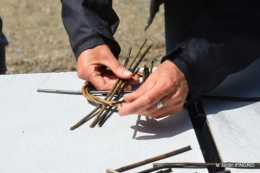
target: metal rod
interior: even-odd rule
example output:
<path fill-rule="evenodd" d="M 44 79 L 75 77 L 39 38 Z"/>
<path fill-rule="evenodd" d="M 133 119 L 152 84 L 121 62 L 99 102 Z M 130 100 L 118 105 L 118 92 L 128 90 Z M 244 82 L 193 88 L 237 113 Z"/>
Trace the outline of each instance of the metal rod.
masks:
<path fill-rule="evenodd" d="M 48 89 L 37 89 L 37 92 L 53 93 L 66 94 L 82 95 L 82 92 L 79 90 L 73 90 L 75 91 L 71 90 L 62 90 Z"/>
<path fill-rule="evenodd" d="M 216 163 L 154 163 L 153 166 L 155 168 L 161 168 L 159 169 L 166 168 L 189 168 L 193 167 L 200 168 L 215 167 L 216 167 Z"/>
<path fill-rule="evenodd" d="M 156 172 L 157 173 L 168 173 L 172 172 L 172 169 L 170 167 L 169 169 L 163 170 Z"/>
<path fill-rule="evenodd" d="M 47 89 L 37 89 L 37 92 L 51 93 L 64 94 L 69 94 L 82 95 L 82 91 L 78 90 L 63 90 Z M 111 91 L 101 91 L 91 90 L 93 91 L 89 91 L 89 93 L 95 95 L 100 95 L 107 94 Z M 130 90 L 124 90 L 123 93 L 131 93 L 134 91 Z M 117 93 L 116 94 L 117 96 Z"/>
<path fill-rule="evenodd" d="M 217 173 L 231 173 L 231 171 L 230 170 L 226 170 L 224 171 L 214 172 Z"/>
<path fill-rule="evenodd" d="M 156 161 L 170 157 L 187 151 L 191 149 L 191 146 L 188 146 L 184 147 L 180 149 L 167 153 L 154 157 L 148 159 L 132 164 L 116 169 L 115 171 L 122 172 L 138 167 L 139 167 L 146 164 Z"/>
<path fill-rule="evenodd" d="M 150 168 L 136 173 L 149 173 L 159 170 L 164 168 L 157 167 L 155 168 Z"/>
<path fill-rule="evenodd" d="M 144 170 L 140 172 L 137 173 L 149 173 L 159 170 L 161 171 L 155 172 L 158 173 L 168 173 L 172 172 L 172 169 L 171 168 L 164 170 L 160 170 L 162 168 L 158 167 L 159 168 L 152 168 Z"/>
<path fill-rule="evenodd" d="M 260 163 L 240 163 L 232 162 L 214 163 L 197 163 L 187 162 L 183 162 L 181 163 L 154 163 L 153 166 L 154 168 L 158 167 L 163 168 L 195 168 L 193 167 L 200 168 L 214 167 L 231 168 L 250 168 L 248 169 L 256 168 L 260 168 Z"/>

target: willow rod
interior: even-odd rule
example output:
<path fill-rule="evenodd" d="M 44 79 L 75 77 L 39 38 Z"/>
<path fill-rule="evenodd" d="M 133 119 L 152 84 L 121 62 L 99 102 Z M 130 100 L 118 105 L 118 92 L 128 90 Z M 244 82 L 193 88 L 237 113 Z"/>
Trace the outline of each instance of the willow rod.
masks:
<path fill-rule="evenodd" d="M 105 119 L 112 108 L 112 106 L 108 106 L 110 107 L 101 115 L 100 120 L 98 126 L 100 127 L 104 124 L 105 120 Z M 113 101 L 117 101 L 120 97 L 123 92 L 125 87 L 127 83 L 125 82 L 121 89 L 117 94 L 117 95 L 113 100 Z M 125 67 L 127 66 L 130 59 L 131 55 L 132 48 L 130 47 L 128 52 L 127 57 L 125 61 L 124 66 Z"/>
<path fill-rule="evenodd" d="M 161 170 L 155 173 L 168 173 L 172 172 L 172 169 L 170 167 L 169 169 L 163 170 Z"/>
<path fill-rule="evenodd" d="M 161 155 L 150 158 L 136 163 L 132 164 L 116 169 L 115 171 L 122 172 L 138 167 L 139 167 L 146 164 L 157 161 L 163 159 L 179 154 L 185 152 L 189 150 L 191 150 L 191 146 L 187 146 L 182 148 L 181 148 L 177 150 L 175 150 L 171 152 L 166 153 Z"/>
<path fill-rule="evenodd" d="M 91 115 L 92 115 L 96 112 L 101 108 L 101 105 L 98 105 L 96 108 L 87 115 L 84 117 L 77 123 L 70 128 L 70 130 L 74 130 L 85 123 L 87 119 L 91 117 Z"/>
<path fill-rule="evenodd" d="M 111 105 L 109 108 L 105 113 L 105 114 L 100 120 L 100 116 L 103 114 L 104 110 L 108 107 L 104 105 L 103 105 L 101 110 L 100 111 L 96 116 L 92 123 L 90 125 L 91 129 L 92 128 L 97 124 L 99 120 L 103 122 L 103 121 L 108 113 L 111 109 Z M 110 91 L 105 99 L 110 101 L 113 98 L 119 87 L 120 86 L 121 86 L 122 81 L 121 79 L 117 79 L 117 80 L 114 85 L 111 91 L 111 93 Z M 131 52 L 132 48 L 130 47 L 129 49 L 128 56 L 125 61 L 124 63 L 124 67 L 126 67 L 127 66 L 130 59 Z M 118 98 L 120 94 L 121 93 L 118 93 Z"/>

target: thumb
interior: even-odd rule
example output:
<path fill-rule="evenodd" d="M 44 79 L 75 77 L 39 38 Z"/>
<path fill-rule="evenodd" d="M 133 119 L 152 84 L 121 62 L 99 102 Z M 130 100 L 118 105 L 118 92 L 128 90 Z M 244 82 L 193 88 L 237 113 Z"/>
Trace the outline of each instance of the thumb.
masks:
<path fill-rule="evenodd" d="M 122 79 L 131 79 L 129 78 L 133 77 L 133 73 L 129 71 L 121 64 L 120 63 L 120 62 L 115 59 L 113 60 L 108 62 L 106 65 L 116 76 Z"/>

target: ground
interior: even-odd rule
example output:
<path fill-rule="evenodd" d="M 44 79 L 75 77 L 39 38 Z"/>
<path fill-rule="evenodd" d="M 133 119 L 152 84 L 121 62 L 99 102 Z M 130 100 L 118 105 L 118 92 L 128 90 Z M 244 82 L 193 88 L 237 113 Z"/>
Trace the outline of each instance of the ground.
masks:
<path fill-rule="evenodd" d="M 73 55 L 69 44 L 68 37 L 61 20 L 61 2 L 58 0 L 47 0 L 43 1 L 35 0 L 1 0 L 0 11 L 0 15 L 3 20 L 3 30 L 9 42 L 9 45 L 6 50 L 6 60 L 8 70 L 7 74 L 28 73 L 53 72 L 76 71 L 77 68 L 75 59 Z M 146 64 L 149 65 L 152 60 L 155 60 L 155 66 L 157 66 L 160 62 L 161 57 L 165 54 L 164 45 L 164 16 L 163 5 L 148 31 L 144 32 L 144 28 L 149 16 L 149 1 L 145 0 L 133 0 L 129 1 L 125 0 L 114 0 L 113 5 L 114 10 L 117 12 L 121 22 L 117 31 L 114 37 L 119 43 L 122 49 L 119 59 L 121 63 L 127 54 L 129 47 L 133 47 L 133 56 L 146 37 L 148 40 L 148 44 L 153 44 L 153 46 L 142 65 Z"/>

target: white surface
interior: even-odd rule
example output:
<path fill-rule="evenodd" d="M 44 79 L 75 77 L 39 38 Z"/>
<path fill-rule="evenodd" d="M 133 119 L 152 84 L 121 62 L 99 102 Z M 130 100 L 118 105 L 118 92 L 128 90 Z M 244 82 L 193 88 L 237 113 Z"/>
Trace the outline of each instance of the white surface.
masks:
<path fill-rule="evenodd" d="M 260 119 L 260 102 L 242 102 L 211 100 L 203 100 L 206 113 L 216 143 L 224 162 L 260 162 L 260 125 L 259 127 Z M 246 69 L 230 76 L 218 87 L 208 95 L 236 96 L 239 97 L 260 97 L 260 58 Z M 260 169 L 252 169 L 248 170 L 244 169 L 230 169 L 233 173 L 260 172 Z"/>
<path fill-rule="evenodd" d="M 137 115 L 121 117 L 116 113 L 111 116 L 102 128 L 89 128 L 90 121 L 72 132 L 68 129 L 77 122 L 95 107 L 90 105 L 84 97 L 80 95 L 72 95 L 45 93 L 38 93 L 37 88 L 53 89 L 76 90 L 80 90 L 84 82 L 78 79 L 75 72 L 63 73 L 26 74 L 0 76 L 0 143 L 0 172 L 7 173 L 51 173 L 49 172 L 62 173 L 72 172 L 79 173 L 102 173 L 108 168 L 115 169 L 124 166 L 187 146 L 191 144 L 192 150 L 160 161 L 161 162 L 204 162 L 194 131 L 187 112 L 185 110 L 175 115 L 159 120 L 154 120 L 142 118 L 137 126 Z M 187 169 L 178 169 L 178 172 L 207 172 L 207 169 L 199 169 L 195 170 Z M 152 163 L 147 165 L 127 172 L 137 172 L 152 167 Z"/>

